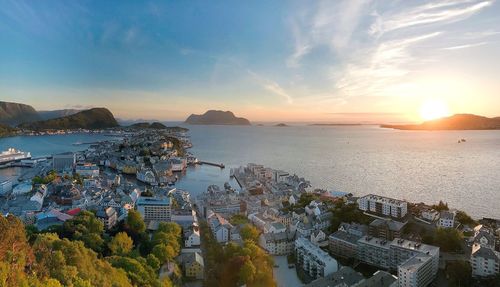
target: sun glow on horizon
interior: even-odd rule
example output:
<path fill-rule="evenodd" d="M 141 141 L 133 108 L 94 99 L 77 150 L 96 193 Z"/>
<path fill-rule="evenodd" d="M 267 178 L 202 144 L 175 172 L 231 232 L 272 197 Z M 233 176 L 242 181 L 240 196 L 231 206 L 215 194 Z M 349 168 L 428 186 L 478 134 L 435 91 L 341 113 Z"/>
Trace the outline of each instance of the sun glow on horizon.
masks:
<path fill-rule="evenodd" d="M 446 117 L 450 115 L 450 111 L 448 106 L 446 102 L 442 100 L 436 99 L 430 99 L 423 102 L 420 108 L 420 115 L 421 119 L 427 121 L 436 119 Z"/>

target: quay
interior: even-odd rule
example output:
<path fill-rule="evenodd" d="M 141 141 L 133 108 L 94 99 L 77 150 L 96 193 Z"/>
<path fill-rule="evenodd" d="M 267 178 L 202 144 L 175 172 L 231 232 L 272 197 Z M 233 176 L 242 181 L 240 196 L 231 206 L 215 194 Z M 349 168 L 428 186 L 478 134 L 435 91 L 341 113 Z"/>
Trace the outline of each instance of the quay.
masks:
<path fill-rule="evenodd" d="M 225 165 L 222 163 L 219 164 L 205 161 L 198 161 L 197 163 L 201 165 L 205 164 L 206 165 L 215 166 L 220 168 L 223 169 L 225 168 Z"/>

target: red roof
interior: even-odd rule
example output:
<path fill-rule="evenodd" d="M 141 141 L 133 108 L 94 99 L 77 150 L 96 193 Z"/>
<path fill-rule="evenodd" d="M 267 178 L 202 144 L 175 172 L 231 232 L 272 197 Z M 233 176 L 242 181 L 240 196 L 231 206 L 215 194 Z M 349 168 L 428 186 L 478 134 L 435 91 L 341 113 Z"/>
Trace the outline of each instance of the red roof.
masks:
<path fill-rule="evenodd" d="M 80 213 L 81 212 L 81 208 L 76 208 L 69 210 L 65 213 L 69 215 L 74 216 Z"/>

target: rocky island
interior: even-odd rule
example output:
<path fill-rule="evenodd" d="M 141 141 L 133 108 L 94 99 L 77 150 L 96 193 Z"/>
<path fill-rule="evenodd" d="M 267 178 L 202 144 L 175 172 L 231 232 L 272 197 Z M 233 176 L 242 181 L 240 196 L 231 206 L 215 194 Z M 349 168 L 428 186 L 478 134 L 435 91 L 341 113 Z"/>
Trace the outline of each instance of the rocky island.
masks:
<path fill-rule="evenodd" d="M 500 129 L 500 117 L 490 118 L 485 117 L 471 114 L 457 114 L 452 116 L 435 120 L 427 121 L 421 124 L 397 125 L 381 125 L 382 128 L 389 128 L 403 130 L 496 130 Z"/>
<path fill-rule="evenodd" d="M 201 115 L 192 114 L 186 119 L 185 123 L 195 125 L 251 125 L 249 120 L 241 117 L 237 117 L 230 111 L 210 110 Z"/>

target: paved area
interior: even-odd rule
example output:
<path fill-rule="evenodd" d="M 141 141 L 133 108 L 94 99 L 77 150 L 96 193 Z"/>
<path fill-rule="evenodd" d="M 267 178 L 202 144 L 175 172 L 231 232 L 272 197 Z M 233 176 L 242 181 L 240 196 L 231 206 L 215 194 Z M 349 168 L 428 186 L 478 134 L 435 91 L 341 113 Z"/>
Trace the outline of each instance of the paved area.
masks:
<path fill-rule="evenodd" d="M 296 273 L 296 268 L 288 268 L 287 257 L 285 256 L 273 256 L 275 262 L 279 267 L 273 269 L 273 273 L 278 286 L 279 287 L 293 287 L 304 286 L 301 282 Z"/>

